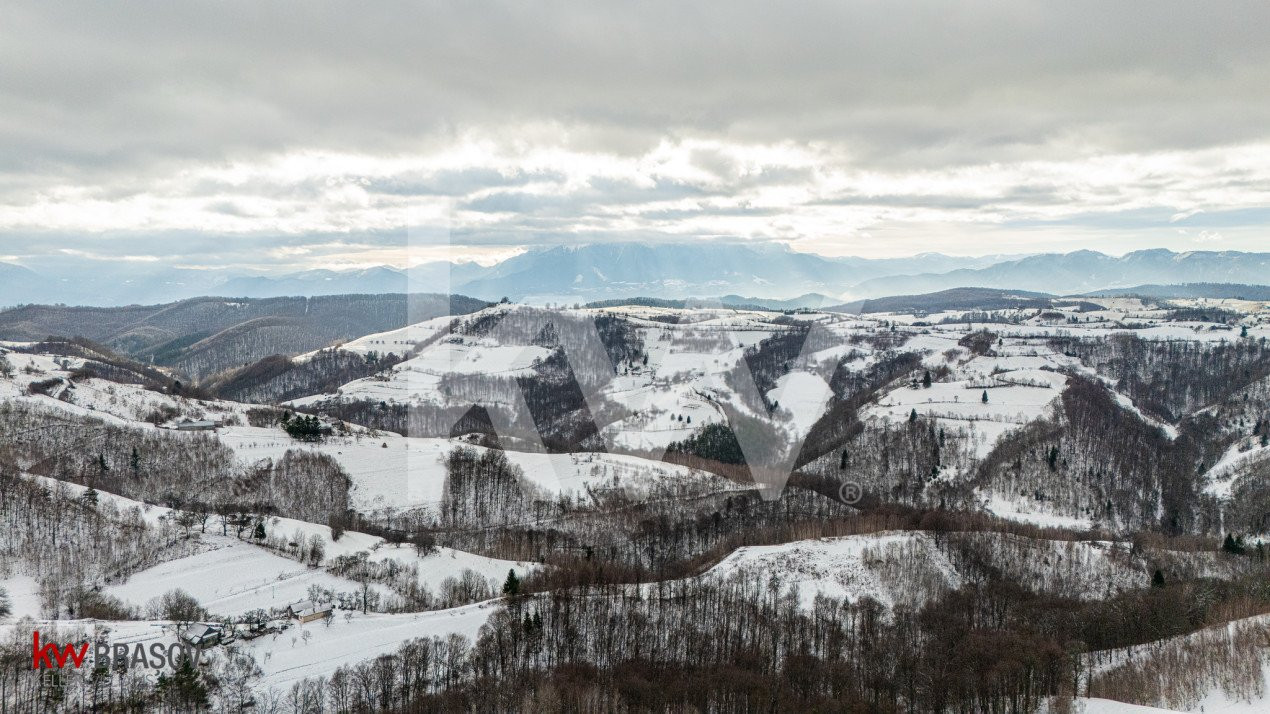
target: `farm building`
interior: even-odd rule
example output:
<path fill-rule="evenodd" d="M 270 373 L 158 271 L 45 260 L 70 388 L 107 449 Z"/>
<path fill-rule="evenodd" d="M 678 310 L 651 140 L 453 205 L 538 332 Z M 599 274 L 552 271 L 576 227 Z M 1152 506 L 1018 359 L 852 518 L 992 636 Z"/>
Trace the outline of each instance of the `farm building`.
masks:
<path fill-rule="evenodd" d="M 301 623 L 306 623 L 324 618 L 333 611 L 333 606 L 329 603 L 320 603 L 310 600 L 298 602 L 288 606 L 287 614 Z"/>

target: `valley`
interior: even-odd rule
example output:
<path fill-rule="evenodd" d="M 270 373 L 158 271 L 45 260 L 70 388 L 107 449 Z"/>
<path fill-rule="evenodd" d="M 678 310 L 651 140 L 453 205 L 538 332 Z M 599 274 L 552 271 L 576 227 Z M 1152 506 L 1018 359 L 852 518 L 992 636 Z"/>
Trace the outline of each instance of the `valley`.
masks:
<path fill-rule="evenodd" d="M 976 708 L 1017 696 L 1031 709 L 1079 704 L 1097 712 L 1103 694 L 1158 707 L 1224 701 L 1233 711 L 1263 703 L 1270 644 L 1244 631 L 1270 611 L 1266 542 L 1270 537 L 1270 304 L 1245 299 L 1029 296 L 949 308 L 930 295 L 916 312 L 619 305 L 557 309 L 500 302 L 387 329 L 370 322 L 349 338 L 202 375 L 142 362 L 89 339 L 48 338 L 0 342 L 0 491 L 3 652 L 19 657 L 32 632 L 103 633 L 121 641 L 169 642 L 200 626 L 217 632 L 195 683 L 166 696 L 264 708 L 512 706 L 483 683 L 512 680 L 578 703 L 657 679 L 667 686 L 638 695 L 652 708 L 688 701 L 708 710 L 732 695 L 735 676 L 763 681 L 780 708 L 827 700 L 790 689 L 784 664 L 796 659 L 817 676 L 856 672 L 834 686 L 834 700 L 926 709 L 957 702 Z M 1224 646 L 1207 632 L 1226 624 L 1250 664 L 1200 688 L 1167 693 L 1108 652 Z M 56 696 L 121 706 L 150 694 L 143 684 L 69 672 Z M 15 675 L 1 696 L 41 700 L 45 683 L 30 672 Z M 568 678 L 584 662 L 597 679 L 586 686 Z M 378 695 L 353 683 L 377 677 L 390 683 Z M 300 605 L 318 610 L 315 620 L 288 614 Z M 710 630 L 729 643 L 705 652 Z M 1131 666 L 1164 667 L 1164 654 Z M 1192 671 L 1170 659 L 1171 677 Z"/>

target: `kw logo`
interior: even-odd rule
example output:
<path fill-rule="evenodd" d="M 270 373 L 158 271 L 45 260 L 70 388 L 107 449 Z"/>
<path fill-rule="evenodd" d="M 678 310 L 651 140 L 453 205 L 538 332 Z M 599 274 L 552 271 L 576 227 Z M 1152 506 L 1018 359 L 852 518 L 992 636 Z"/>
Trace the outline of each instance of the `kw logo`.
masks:
<path fill-rule="evenodd" d="M 47 668 L 52 669 L 54 660 L 58 669 L 64 668 L 68 660 L 72 662 L 74 667 L 78 668 L 82 666 L 89 647 L 89 642 L 82 643 L 77 650 L 73 644 L 66 644 L 61 650 L 54 643 L 48 643 L 41 647 L 40 633 L 36 630 L 33 634 L 33 669 Z"/>

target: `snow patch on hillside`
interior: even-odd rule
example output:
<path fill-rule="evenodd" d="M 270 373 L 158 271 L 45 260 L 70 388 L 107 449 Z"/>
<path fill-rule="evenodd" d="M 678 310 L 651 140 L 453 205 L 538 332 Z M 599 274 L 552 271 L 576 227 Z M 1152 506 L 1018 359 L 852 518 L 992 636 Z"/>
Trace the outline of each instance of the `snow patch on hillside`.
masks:
<path fill-rule="evenodd" d="M 930 535 L 919 532 L 896 532 L 788 543 L 770 546 L 741 547 L 708 571 L 703 577 L 725 579 L 742 576 L 777 579 L 785 592 L 797 587 L 803 606 L 810 607 L 817 595 L 843 598 L 855 604 L 868 597 L 889 609 L 902 604 L 915 608 L 962 584 L 961 577 L 948 559 L 935 545 Z"/>
<path fill-rule="evenodd" d="M 1253 446 L 1249 448 L 1241 448 L 1241 443 L 1235 443 L 1223 454 L 1222 458 L 1205 473 L 1208 483 L 1204 486 L 1203 491 L 1219 498 L 1230 498 L 1235 482 L 1246 473 L 1248 469 L 1270 457 L 1270 447 Z"/>
<path fill-rule="evenodd" d="M 209 550 L 195 555 L 166 562 L 133 575 L 124 583 L 105 588 L 107 593 L 134 605 L 143 606 L 151 599 L 175 589 L 184 590 L 197 599 L 201 605 L 216 615 L 237 616 L 253 609 L 280 609 L 291 603 L 306 599 L 309 587 L 315 586 L 335 592 L 356 593 L 360 584 L 270 552 L 264 548 L 229 537 L 207 534 L 201 538 L 211 546 Z M 373 584 L 369 586 L 386 598 L 392 593 L 386 588 Z"/>
<path fill-rule="evenodd" d="M 265 690 L 274 687 L 285 690 L 300 679 L 330 676 L 338 667 L 356 664 L 396 650 L 410 640 L 427 637 L 447 637 L 453 633 L 475 641 L 481 627 L 495 611 L 497 600 L 467 606 L 422 613 L 400 614 L 352 614 L 349 620 L 342 615 L 333 619 L 329 626 L 320 621 L 297 626 L 278 634 L 238 644 L 237 648 L 255 659 L 263 674 L 256 690 Z"/>
<path fill-rule="evenodd" d="M 0 579 L 0 587 L 7 592 L 11 610 L 9 618 L 14 621 L 27 617 L 38 619 L 41 615 L 41 599 L 39 593 L 39 585 L 35 578 L 27 575 L 16 575 Z"/>
<path fill-rule="evenodd" d="M 1048 513 L 1043 504 L 1029 500 L 1025 502 L 1014 502 L 993 493 L 983 506 L 986 511 L 1004 519 L 1046 527 L 1086 530 L 1094 527 L 1091 519 Z"/>

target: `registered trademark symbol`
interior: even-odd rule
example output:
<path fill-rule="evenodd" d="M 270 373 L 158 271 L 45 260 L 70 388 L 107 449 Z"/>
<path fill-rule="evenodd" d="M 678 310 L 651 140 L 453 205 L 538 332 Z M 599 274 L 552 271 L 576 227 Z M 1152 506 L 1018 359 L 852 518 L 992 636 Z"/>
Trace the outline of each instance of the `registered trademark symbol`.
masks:
<path fill-rule="evenodd" d="M 845 481 L 840 484 L 838 491 L 839 499 L 843 502 L 849 505 L 853 505 L 859 502 L 863 495 L 862 487 L 857 483 L 853 481 Z"/>

